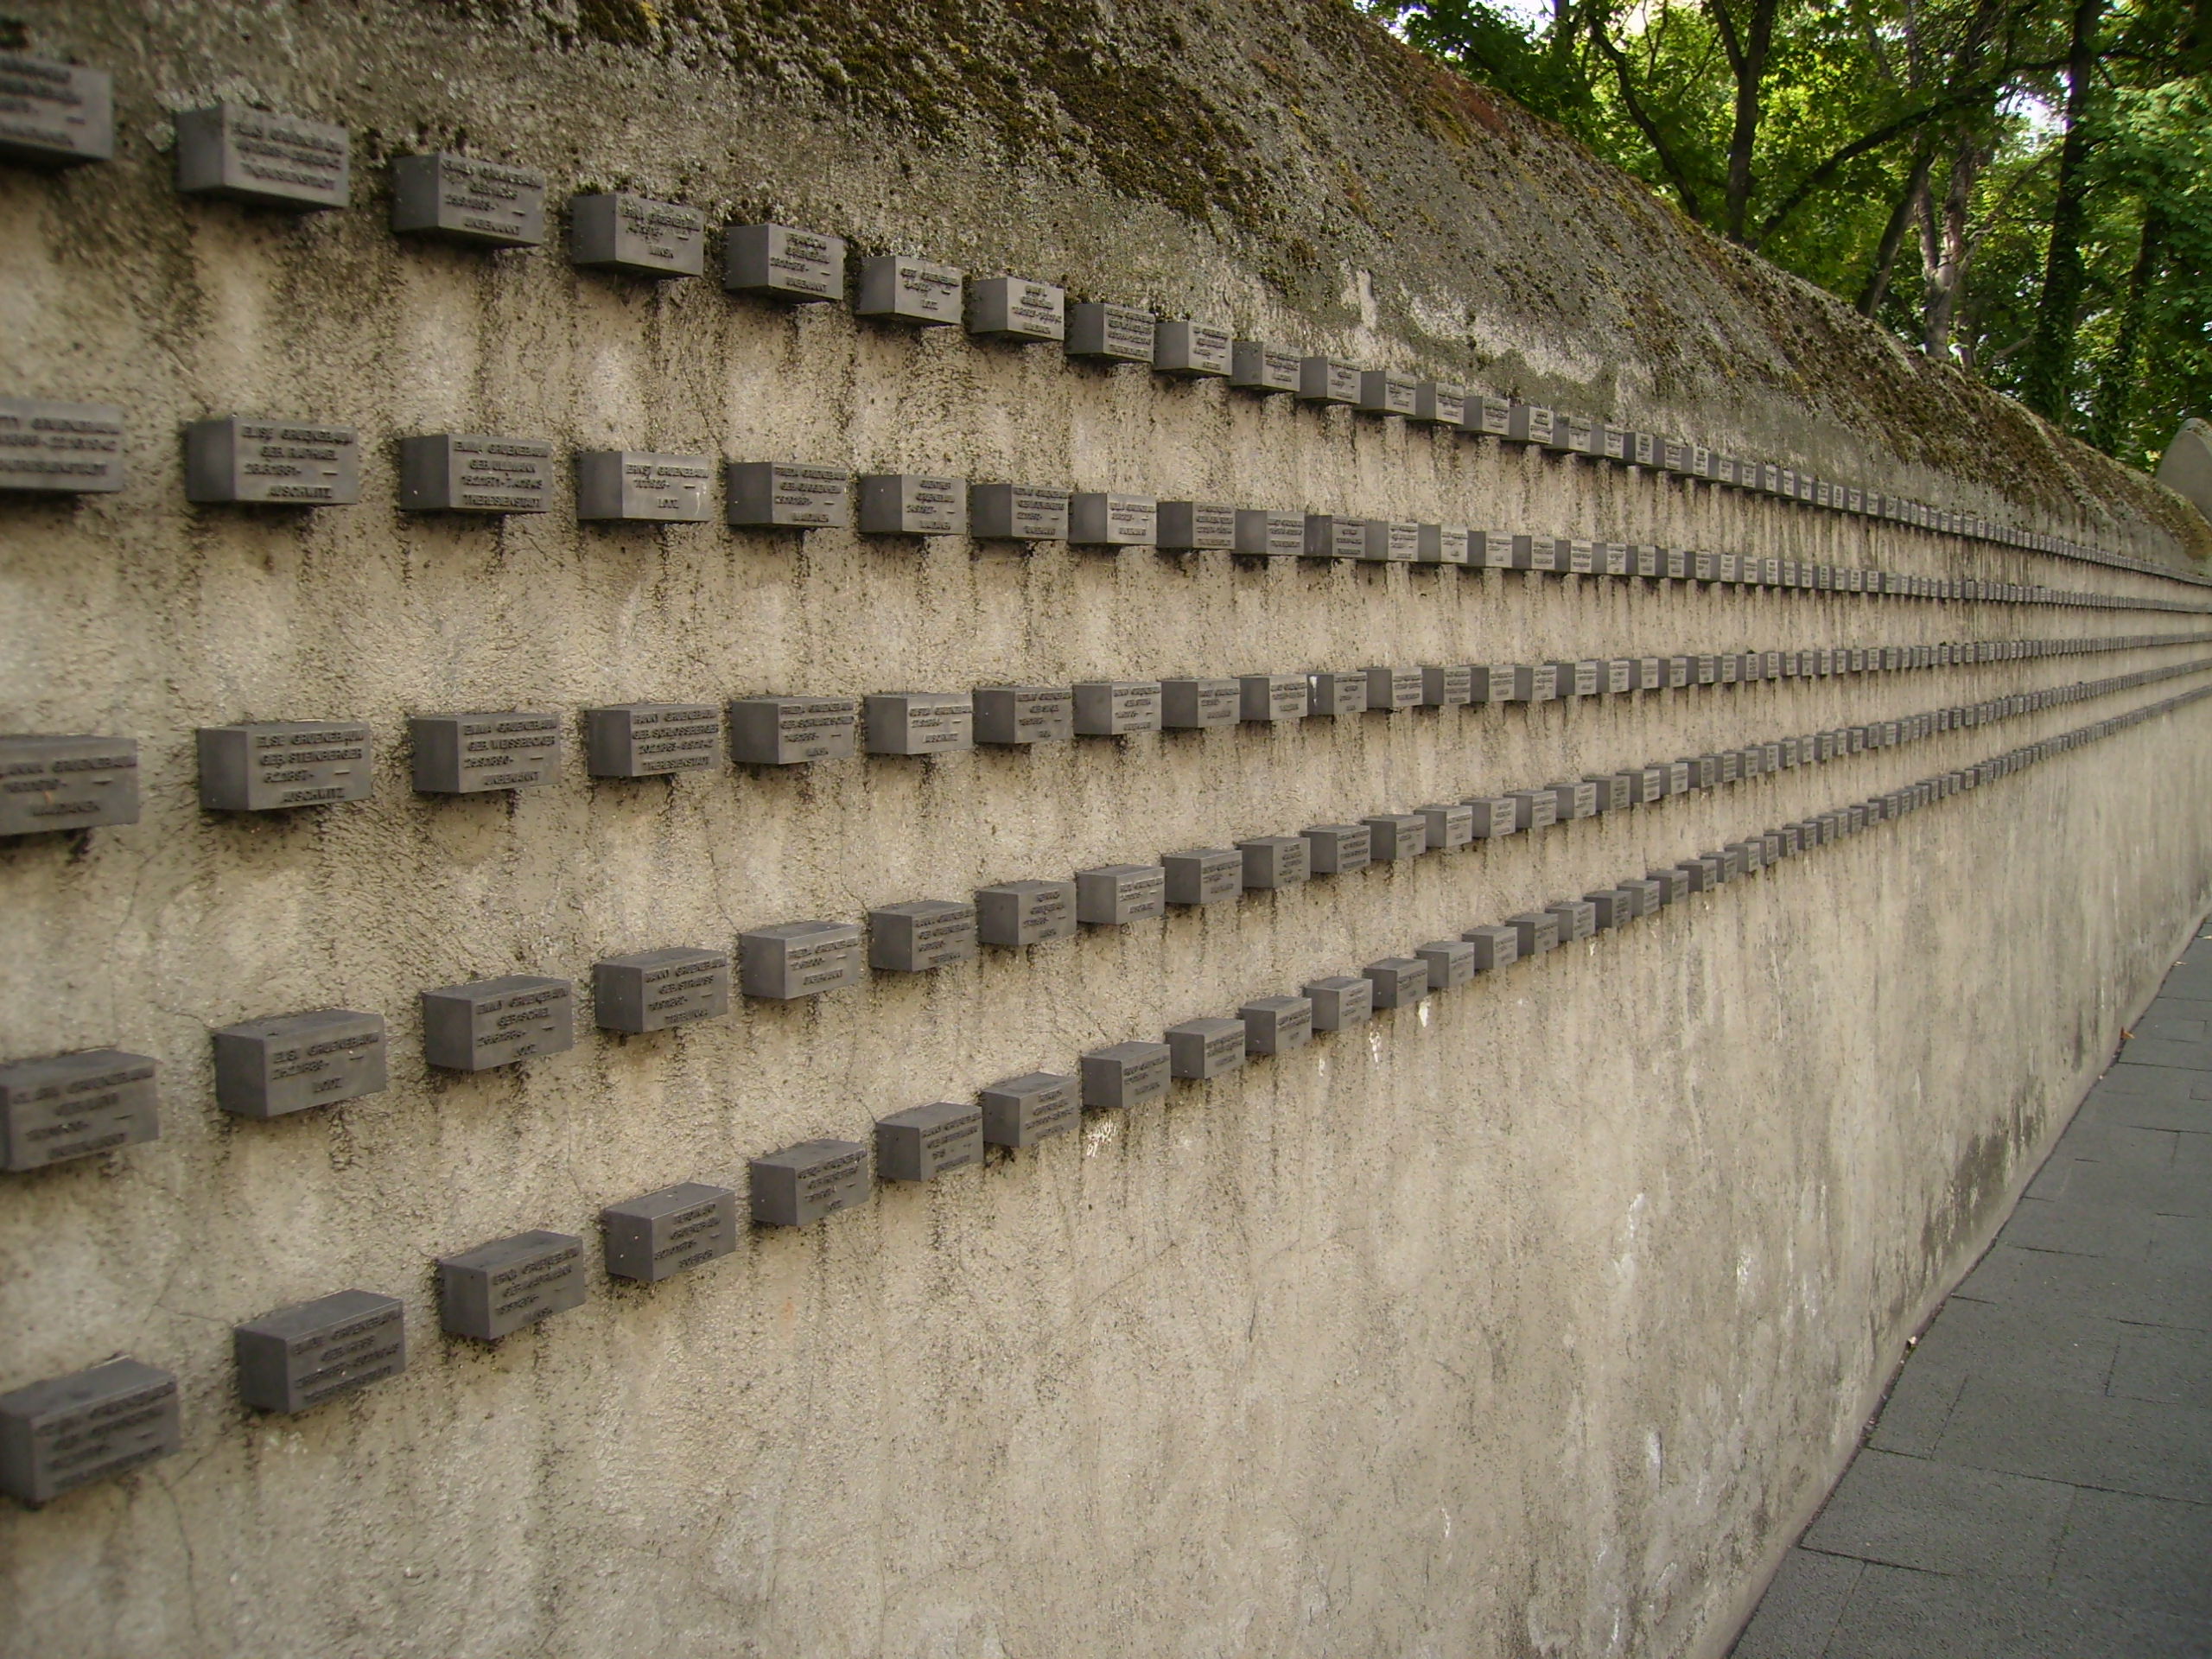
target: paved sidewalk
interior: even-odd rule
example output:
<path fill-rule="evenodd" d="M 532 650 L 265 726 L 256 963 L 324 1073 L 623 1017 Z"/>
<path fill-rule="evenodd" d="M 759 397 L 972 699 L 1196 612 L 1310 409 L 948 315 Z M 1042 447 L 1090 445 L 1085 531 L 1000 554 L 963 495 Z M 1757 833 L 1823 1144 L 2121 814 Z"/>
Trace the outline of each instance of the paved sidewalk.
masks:
<path fill-rule="evenodd" d="M 1981 1262 L 1945 1303 L 1904 1368 L 1869 1439 L 1784 1564 L 1733 1650 L 1734 1659 L 2126 1659 L 2139 1656 L 2212 1656 L 2212 934 L 2196 938 Z"/>

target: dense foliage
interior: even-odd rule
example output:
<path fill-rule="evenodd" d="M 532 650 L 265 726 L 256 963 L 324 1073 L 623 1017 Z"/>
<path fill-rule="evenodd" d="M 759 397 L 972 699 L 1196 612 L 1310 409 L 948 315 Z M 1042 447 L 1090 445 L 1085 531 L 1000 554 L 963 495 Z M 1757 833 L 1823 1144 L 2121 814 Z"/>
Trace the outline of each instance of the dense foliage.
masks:
<path fill-rule="evenodd" d="M 2133 465 L 2151 464 L 2184 415 L 2212 413 L 2212 0 L 1554 0 L 1548 17 L 1529 18 L 1487 0 L 1364 0 L 1419 48 L 1549 118 L 1676 203 L 1688 216 L 1840 296 L 1931 356 L 1955 363 Z"/>

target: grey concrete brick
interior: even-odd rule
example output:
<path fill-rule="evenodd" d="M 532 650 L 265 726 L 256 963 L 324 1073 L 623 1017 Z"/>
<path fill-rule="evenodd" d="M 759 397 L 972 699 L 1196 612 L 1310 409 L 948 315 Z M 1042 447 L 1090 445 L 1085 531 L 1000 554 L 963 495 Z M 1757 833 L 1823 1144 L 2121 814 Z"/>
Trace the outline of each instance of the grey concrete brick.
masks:
<path fill-rule="evenodd" d="M 1934 1453 L 1942 1461 L 2033 1478 L 2202 1503 L 2212 1503 L 2212 1412 L 2186 1407 L 1986 1382 L 1969 1376 Z"/>
<path fill-rule="evenodd" d="M 1875 1562 L 1948 1573 L 2037 1577 L 2047 1573 L 2056 1556 L 2075 1494 L 2063 1483 L 1869 1449 L 1860 1452 L 1802 1542 L 1804 1548 Z"/>
<path fill-rule="evenodd" d="M 1843 1613 L 1864 1567 L 1859 1560 L 1792 1548 L 1768 1586 L 1754 1616 L 1731 1650 L 1731 1659 L 1810 1659 L 1822 1652 Z"/>

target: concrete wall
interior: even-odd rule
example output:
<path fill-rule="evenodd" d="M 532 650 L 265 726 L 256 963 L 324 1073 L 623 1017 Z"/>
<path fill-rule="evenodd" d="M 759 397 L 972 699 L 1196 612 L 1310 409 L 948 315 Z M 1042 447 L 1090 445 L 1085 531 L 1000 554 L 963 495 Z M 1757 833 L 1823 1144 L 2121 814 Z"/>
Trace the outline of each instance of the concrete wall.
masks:
<path fill-rule="evenodd" d="M 842 995 L 463 1078 L 419 1065 L 418 991 L 504 971 L 586 976 L 594 958 L 1160 852 L 2189 659 L 2170 649 L 1522 709 L 1466 710 L 627 785 L 563 779 L 509 802 L 413 796 L 402 734 L 411 712 L 1123 677 L 2195 629 L 2202 619 L 1472 574 L 754 535 L 404 518 L 391 510 L 397 438 L 442 429 L 989 477 L 1630 538 L 2170 599 L 2197 588 L 1849 522 L 1691 486 L 998 347 L 572 272 L 556 251 L 488 257 L 391 238 L 378 157 L 457 137 L 578 189 L 621 186 L 1133 300 L 1785 457 L 2179 559 L 2204 543 L 2144 483 L 1910 361 L 1808 293 L 1711 245 L 1526 118 L 1445 85 L 1334 8 L 1214 6 L 1181 18 L 1067 10 L 1026 103 L 991 77 L 1019 22 L 819 16 L 812 55 L 716 12 L 221 3 L 146 10 L 40 3 L 24 40 L 118 72 L 118 158 L 62 178 L 0 169 L 0 329 L 8 391 L 130 406 L 131 486 L 83 506 L 0 505 L 0 726 L 137 735 L 147 798 L 138 826 L 0 845 L 0 1058 L 117 1043 L 162 1061 L 163 1138 L 0 1190 L 0 1390 L 127 1352 L 183 1378 L 184 1453 L 38 1511 L 0 1512 L 0 1653 L 31 1655 L 1713 1653 L 1845 1454 L 1903 1338 L 1987 1234 L 2212 888 L 2202 703 L 1537 965 L 919 1190 L 903 1190 L 650 1291 L 594 1280 L 588 1304 L 491 1349 L 437 1335 L 431 1259 L 528 1227 L 587 1232 L 600 1205 L 684 1179 L 743 1178 L 743 1160 L 1211 1013 L 2170 694 L 2188 679 L 1465 853 Z M 357 143 L 354 208 L 302 222 L 174 195 L 165 112 L 224 94 L 347 124 Z M 296 1419 L 261 1418 L 235 1403 L 230 1325 L 352 1286 L 404 1296 L 415 1353 L 407 1375 Z M 333 1004 L 382 1010 L 394 1030 L 392 1088 L 338 1110 L 247 1124 L 213 1109 L 207 1032 L 247 1017 Z M 356 422 L 370 447 L 363 505 L 290 519 L 185 505 L 176 430 L 236 411 Z M 344 716 L 378 727 L 376 798 L 280 819 L 198 810 L 192 731 L 221 721 Z M 1189 143 L 1145 168 L 1146 134 L 1085 86 L 1185 92 Z M 945 114 L 882 66 L 928 50 L 977 112 Z"/>

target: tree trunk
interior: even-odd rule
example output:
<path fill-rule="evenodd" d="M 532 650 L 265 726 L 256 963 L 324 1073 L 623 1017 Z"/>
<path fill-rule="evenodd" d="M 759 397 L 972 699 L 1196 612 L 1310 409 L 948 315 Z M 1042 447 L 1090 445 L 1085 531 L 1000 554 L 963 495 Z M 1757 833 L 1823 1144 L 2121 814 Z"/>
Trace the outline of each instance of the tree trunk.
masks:
<path fill-rule="evenodd" d="M 1856 307 L 1861 315 L 1871 318 L 1877 315 L 1885 301 L 1906 232 L 1910 229 L 1925 188 L 1932 164 L 1932 150 L 1924 142 L 1916 147 L 1905 188 L 1896 203 L 1879 243 L 1876 257 Z"/>
<path fill-rule="evenodd" d="M 2028 407 L 2056 423 L 2068 409 L 2079 306 L 2087 278 L 2080 245 L 2087 224 L 2088 159 L 2092 143 L 2090 109 L 2096 57 L 2096 39 L 2107 0 L 2075 0 L 2069 41 L 2067 130 L 2062 146 L 2044 282 L 2022 369 L 2022 398 Z"/>
<path fill-rule="evenodd" d="M 2136 362 L 2148 315 L 2150 298 L 2164 257 L 2167 224 L 2164 211 L 2157 202 L 2146 203 L 2139 245 L 2112 353 L 2104 366 L 2094 397 L 2088 440 L 2097 448 L 2115 455 L 2126 435 L 2136 391 Z"/>
<path fill-rule="evenodd" d="M 1764 77 L 1770 55 L 1778 0 L 1751 0 L 1748 29 L 1738 33 L 1723 0 L 1707 0 L 1721 28 L 1735 81 L 1734 107 L 1729 154 L 1724 229 L 1729 239 L 1744 245 L 1754 181 L 1753 162 L 1756 141 L 1763 116 Z"/>
<path fill-rule="evenodd" d="M 1952 331 L 1964 284 L 1970 252 L 1967 229 L 1974 184 L 1982 163 L 1982 152 L 1977 139 L 1961 137 L 1953 156 L 1939 224 L 1931 203 L 1923 257 L 1929 262 L 1923 324 L 1923 353 L 1953 361 Z"/>

